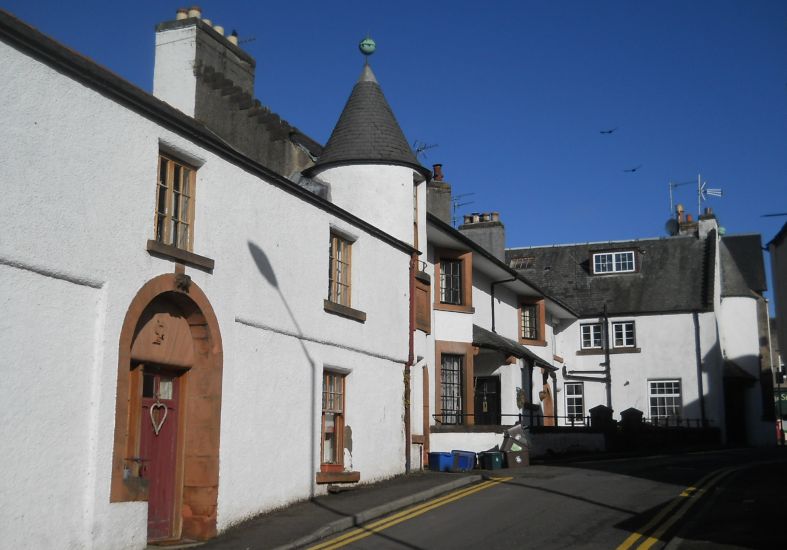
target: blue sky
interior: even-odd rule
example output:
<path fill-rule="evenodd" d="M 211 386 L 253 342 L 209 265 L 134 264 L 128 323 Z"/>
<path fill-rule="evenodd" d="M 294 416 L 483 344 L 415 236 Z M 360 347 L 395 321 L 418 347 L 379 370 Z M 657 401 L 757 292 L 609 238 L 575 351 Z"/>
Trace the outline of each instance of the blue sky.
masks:
<path fill-rule="evenodd" d="M 762 214 L 787 212 L 787 2 L 781 1 L 472 1 L 302 1 L 296 2 L 200 1 L 204 16 L 240 34 L 243 46 L 257 61 L 256 97 L 297 127 L 323 143 L 328 137 L 363 65 L 356 45 L 368 32 L 379 46 L 370 62 L 409 141 L 436 145 L 421 160 L 426 166 L 440 162 L 455 194 L 473 193 L 458 213 L 499 211 L 506 226 L 508 246 L 662 237 L 669 212 L 668 181 L 694 181 L 700 171 L 710 187 L 722 188 L 725 196 L 708 201 L 729 233 L 761 233 L 767 243 L 787 221 L 787 217 L 763 218 Z M 72 2 L 0 1 L 3 8 L 146 90 L 152 90 L 154 24 L 174 18 L 176 8 L 189 4 L 166 1 L 109 2 L 96 0 Z M 689 184 L 678 189 L 675 196 L 696 216 L 696 190 Z M 622 171 L 641 165 L 634 174 Z M 618 128 L 607 136 L 600 130 Z"/>

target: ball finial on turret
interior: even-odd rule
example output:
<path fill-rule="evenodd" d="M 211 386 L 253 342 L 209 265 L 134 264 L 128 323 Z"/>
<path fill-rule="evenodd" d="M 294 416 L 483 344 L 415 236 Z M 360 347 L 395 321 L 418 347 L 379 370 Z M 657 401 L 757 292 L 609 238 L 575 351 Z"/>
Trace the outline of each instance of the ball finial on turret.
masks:
<path fill-rule="evenodd" d="M 376 43 L 368 36 L 362 40 L 359 44 L 359 49 L 363 55 L 367 57 L 371 55 L 375 52 L 376 48 Z"/>

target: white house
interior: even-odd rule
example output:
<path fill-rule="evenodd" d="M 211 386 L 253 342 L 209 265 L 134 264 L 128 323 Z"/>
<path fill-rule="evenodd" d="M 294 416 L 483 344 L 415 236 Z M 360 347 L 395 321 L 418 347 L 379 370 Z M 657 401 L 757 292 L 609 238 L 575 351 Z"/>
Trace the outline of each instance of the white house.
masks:
<path fill-rule="evenodd" d="M 411 275 L 418 244 L 413 199 L 423 198 L 428 171 L 417 163 L 369 67 L 365 67 L 330 141 L 324 149 L 251 98 L 255 61 L 194 12 L 158 25 L 154 97 L 0 11 L 1 170 L 0 301 L 5 311 L 0 336 L 5 397 L 0 402 L 6 468 L 0 486 L 1 539 L 9 547 L 143 548 L 149 540 L 206 539 L 248 517 L 318 493 L 330 482 L 370 482 L 406 471 L 404 373 L 412 362 Z M 372 141 L 363 133 L 372 121 L 380 130 Z"/>
<path fill-rule="evenodd" d="M 583 418 L 594 405 L 606 405 L 618 413 L 635 407 L 652 423 L 718 426 L 729 444 L 769 444 L 773 438 L 770 364 L 767 355 L 767 309 L 763 294 L 765 283 L 760 237 L 755 235 L 721 236 L 715 217 L 709 213 L 696 222 L 680 219 L 680 234 L 666 238 L 507 249 L 508 264 L 577 310 L 580 319 L 561 327 L 556 336 L 556 352 L 563 360 L 560 376 L 562 416 Z"/>
<path fill-rule="evenodd" d="M 546 295 L 533 283 L 504 263 L 504 228 L 495 212 L 466 217 L 463 225 L 455 230 L 450 224 L 450 185 L 443 180 L 441 167 L 436 165 L 434 180 L 428 183 L 427 252 L 417 281 L 416 316 L 419 321 L 416 334 L 417 361 L 411 381 L 411 408 L 413 441 L 425 452 L 454 450 L 483 451 L 501 443 L 503 428 L 521 422 L 523 409 L 537 408 L 543 415 L 554 416 L 556 411 L 553 397 L 555 388 L 554 325 L 575 320 L 576 316 L 565 304 Z"/>

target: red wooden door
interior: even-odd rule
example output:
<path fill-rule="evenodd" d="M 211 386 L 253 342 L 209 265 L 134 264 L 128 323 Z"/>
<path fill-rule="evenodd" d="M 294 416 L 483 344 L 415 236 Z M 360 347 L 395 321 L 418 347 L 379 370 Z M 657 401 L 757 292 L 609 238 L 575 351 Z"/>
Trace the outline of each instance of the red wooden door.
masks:
<path fill-rule="evenodd" d="M 175 476 L 177 453 L 177 435 L 179 404 L 179 389 L 178 378 L 173 374 L 165 371 L 146 368 L 143 374 L 140 455 L 142 459 L 141 476 L 149 481 L 148 520 L 148 540 L 157 540 L 170 538 L 174 535 L 175 499 Z"/>

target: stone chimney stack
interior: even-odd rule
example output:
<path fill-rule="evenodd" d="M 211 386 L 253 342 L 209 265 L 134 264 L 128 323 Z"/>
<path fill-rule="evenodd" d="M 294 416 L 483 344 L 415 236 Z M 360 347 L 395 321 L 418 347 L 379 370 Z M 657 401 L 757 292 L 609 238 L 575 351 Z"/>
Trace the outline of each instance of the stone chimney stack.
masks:
<path fill-rule="evenodd" d="M 237 45 L 237 40 L 224 36 L 224 28 L 202 17 L 202 9 L 195 7 L 178 9 L 174 20 L 163 22 L 156 26 L 156 48 L 153 89 L 153 95 L 175 107 L 188 115 L 210 124 L 211 110 L 207 97 L 211 89 L 221 89 L 221 94 L 232 94 L 249 98 L 253 96 L 256 61 Z"/>
<path fill-rule="evenodd" d="M 427 183 L 427 211 L 434 215 L 447 224 L 452 224 L 451 185 L 444 180 L 444 176 L 442 170 L 442 164 L 433 164 L 433 179 Z"/>
<path fill-rule="evenodd" d="M 698 232 L 699 238 L 705 239 L 711 231 L 715 231 L 718 233 L 719 228 L 717 220 L 710 207 L 706 207 L 702 216 L 700 216 L 698 223 Z"/>
<path fill-rule="evenodd" d="M 500 220 L 498 212 L 491 212 L 487 213 L 475 213 L 464 216 L 464 223 L 457 229 L 476 243 L 490 252 L 498 259 L 505 262 L 505 228 Z"/>

